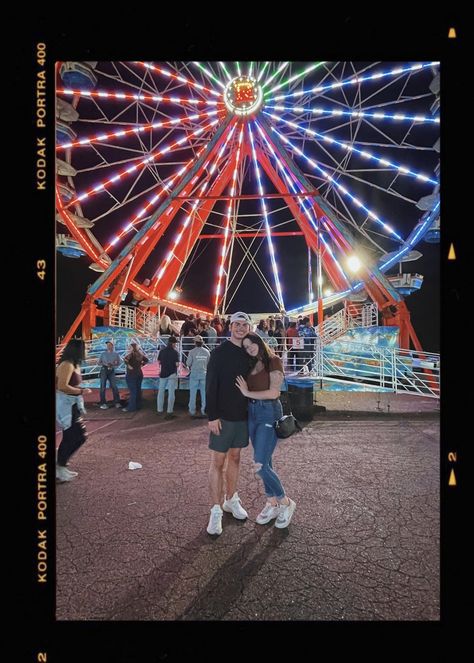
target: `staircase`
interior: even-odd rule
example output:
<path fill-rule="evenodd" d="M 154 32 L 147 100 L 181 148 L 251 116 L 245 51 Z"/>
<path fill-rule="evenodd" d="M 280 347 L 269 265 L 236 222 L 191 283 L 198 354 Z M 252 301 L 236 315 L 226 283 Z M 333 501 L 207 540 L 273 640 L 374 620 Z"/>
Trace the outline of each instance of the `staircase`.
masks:
<path fill-rule="evenodd" d="M 319 325 L 315 327 L 317 335 L 321 340 L 323 346 L 327 345 L 341 336 L 350 328 L 377 326 L 378 322 L 378 308 L 376 303 L 364 304 L 349 303 L 345 302 L 345 307 L 332 316 L 326 319 Z"/>

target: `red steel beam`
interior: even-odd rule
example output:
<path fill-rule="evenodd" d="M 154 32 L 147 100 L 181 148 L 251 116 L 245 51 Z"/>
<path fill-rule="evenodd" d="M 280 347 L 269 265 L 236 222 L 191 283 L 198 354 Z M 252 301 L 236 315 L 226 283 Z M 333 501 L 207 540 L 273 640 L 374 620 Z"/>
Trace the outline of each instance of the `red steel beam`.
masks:
<path fill-rule="evenodd" d="M 264 232 L 242 232 L 240 233 L 233 233 L 233 238 L 250 238 L 265 237 L 268 235 Z M 300 231 L 286 232 L 272 232 L 270 236 L 302 236 L 305 234 Z M 199 239 L 223 239 L 225 235 L 221 234 L 212 234 L 206 235 L 202 234 Z"/>
<path fill-rule="evenodd" d="M 151 288 L 158 297 L 166 295 L 173 287 L 179 277 L 187 257 L 186 250 L 190 253 L 196 242 L 205 223 L 215 204 L 215 200 L 207 200 L 195 215 L 193 221 L 184 231 L 180 242 L 176 248 L 174 256 L 170 262 L 161 280 L 158 283 L 157 276 L 152 279 Z M 230 180 L 235 163 L 235 159 L 227 161 L 227 164 L 215 180 L 210 189 L 211 192 L 221 193 Z"/>

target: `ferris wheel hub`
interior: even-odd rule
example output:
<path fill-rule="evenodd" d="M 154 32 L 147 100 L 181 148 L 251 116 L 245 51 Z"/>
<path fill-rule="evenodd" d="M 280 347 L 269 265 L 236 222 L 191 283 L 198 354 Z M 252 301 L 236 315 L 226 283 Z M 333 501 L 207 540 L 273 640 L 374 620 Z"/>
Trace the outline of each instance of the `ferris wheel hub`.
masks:
<path fill-rule="evenodd" d="M 224 92 L 224 101 L 227 108 L 231 113 L 240 116 L 246 116 L 256 112 L 261 107 L 263 99 L 263 90 L 256 80 L 250 76 L 240 76 L 231 80 L 227 85 Z"/>

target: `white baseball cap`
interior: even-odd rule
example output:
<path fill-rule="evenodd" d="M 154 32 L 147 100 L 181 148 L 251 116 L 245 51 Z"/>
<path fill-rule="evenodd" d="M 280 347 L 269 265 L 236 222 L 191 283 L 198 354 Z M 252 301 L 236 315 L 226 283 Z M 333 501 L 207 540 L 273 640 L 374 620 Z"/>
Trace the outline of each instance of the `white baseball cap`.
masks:
<path fill-rule="evenodd" d="M 246 323 L 250 325 L 252 324 L 251 320 L 248 314 L 244 313 L 246 312 L 239 311 L 231 315 L 230 322 L 231 324 L 235 322 L 242 322 Z"/>

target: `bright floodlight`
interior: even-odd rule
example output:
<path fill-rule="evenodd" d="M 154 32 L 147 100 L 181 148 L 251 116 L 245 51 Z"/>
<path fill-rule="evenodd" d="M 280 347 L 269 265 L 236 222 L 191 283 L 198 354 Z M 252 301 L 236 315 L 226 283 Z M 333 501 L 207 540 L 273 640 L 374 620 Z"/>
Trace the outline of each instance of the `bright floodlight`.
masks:
<path fill-rule="evenodd" d="M 356 256 L 352 256 L 348 259 L 347 263 L 349 268 L 352 272 L 357 272 L 361 268 L 362 264 L 358 257 Z"/>
<path fill-rule="evenodd" d="M 174 290 L 172 291 L 170 291 L 169 296 L 168 294 L 169 299 L 174 300 L 178 299 L 178 293 Z"/>

